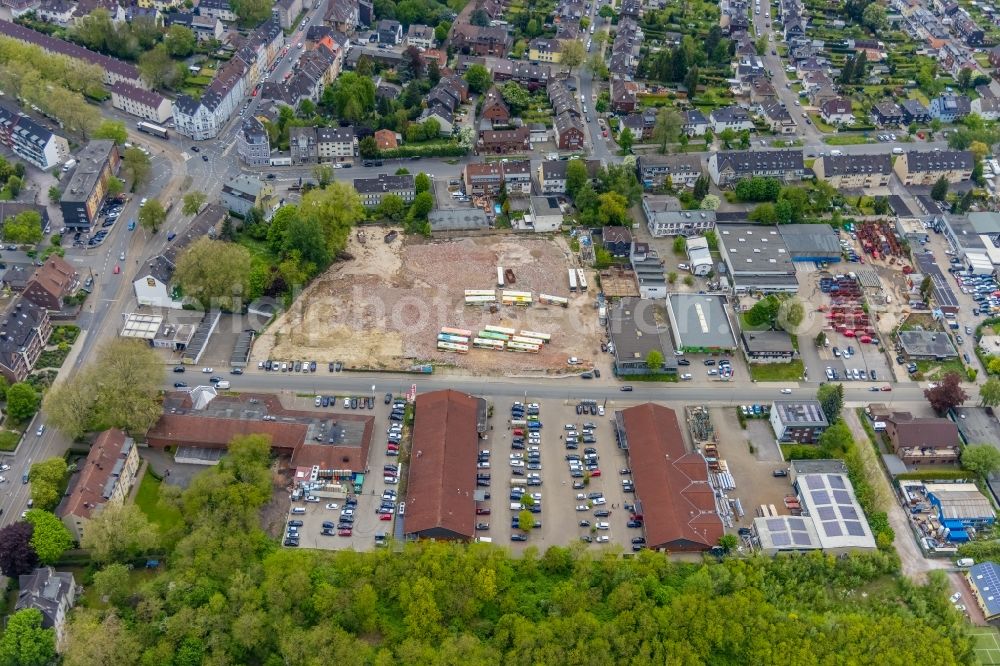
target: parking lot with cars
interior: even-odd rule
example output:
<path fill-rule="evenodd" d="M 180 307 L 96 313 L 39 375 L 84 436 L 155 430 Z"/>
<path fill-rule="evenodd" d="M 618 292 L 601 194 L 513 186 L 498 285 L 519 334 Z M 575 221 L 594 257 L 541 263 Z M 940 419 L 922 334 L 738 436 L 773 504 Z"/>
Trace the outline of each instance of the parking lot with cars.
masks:
<path fill-rule="evenodd" d="M 285 547 L 368 550 L 386 545 L 394 533 L 396 514 L 405 514 L 405 504 L 400 496 L 399 483 L 403 470 L 398 458 L 400 448 L 410 436 L 409 426 L 404 424 L 406 400 L 386 394 L 377 400 L 372 396 L 316 396 L 313 403 L 316 408 L 347 412 L 359 409 L 373 409 L 375 419 L 374 432 L 369 451 L 369 470 L 361 492 L 344 497 L 325 497 L 311 496 L 308 490 L 293 495 L 283 541 Z"/>
<path fill-rule="evenodd" d="M 595 545 L 619 543 L 627 550 L 633 545 L 632 540 L 642 538 L 641 521 L 633 520 L 625 504 L 632 502 L 630 473 L 621 473 L 627 469 L 626 456 L 617 446 L 608 408 L 598 402 L 569 403 L 556 400 L 533 401 L 495 404 L 495 413 L 508 421 L 505 428 L 495 430 L 488 454 L 480 453 L 479 486 L 489 491 L 490 499 L 477 504 L 478 535 L 499 545 L 510 546 L 516 553 L 529 545 L 542 549 L 581 540 Z M 528 511 L 535 526 L 521 530 L 520 516 L 522 511 Z"/>

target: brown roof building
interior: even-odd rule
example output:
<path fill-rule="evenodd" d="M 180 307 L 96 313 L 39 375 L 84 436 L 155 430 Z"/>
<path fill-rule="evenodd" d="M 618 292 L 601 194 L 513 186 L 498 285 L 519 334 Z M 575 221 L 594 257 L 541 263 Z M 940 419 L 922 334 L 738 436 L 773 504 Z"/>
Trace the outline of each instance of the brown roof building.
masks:
<path fill-rule="evenodd" d="M 135 481 L 140 464 L 138 452 L 133 439 L 117 428 L 102 432 L 92 446 L 85 462 L 82 466 L 68 497 L 58 510 L 58 514 L 78 542 L 82 538 L 87 521 L 106 505 L 118 506 L 124 503 Z"/>
<path fill-rule="evenodd" d="M 505 124 L 509 122 L 511 117 L 510 111 L 503 99 L 497 87 L 493 85 L 483 98 L 482 109 L 482 117 L 490 120 L 495 124 Z"/>
<path fill-rule="evenodd" d="M 622 442 L 627 448 L 637 499 L 637 512 L 643 514 L 645 536 L 648 548 L 675 551 L 703 551 L 713 548 L 725 531 L 716 506 L 714 491 L 709 482 L 709 473 L 706 461 L 701 454 L 686 449 L 676 414 L 672 409 L 652 403 L 646 403 L 616 412 L 617 427 Z"/>
<path fill-rule="evenodd" d="M 398 141 L 395 132 L 387 129 L 380 129 L 374 133 L 374 138 L 376 142 L 378 150 L 390 150 L 398 148 Z"/>
<path fill-rule="evenodd" d="M 894 453 L 907 465 L 930 464 L 953 464 L 958 462 L 960 454 L 959 443 L 959 432 L 956 423 L 946 418 L 934 417 L 914 417 L 908 412 L 894 412 L 885 419 L 886 428 L 885 432 L 891 443 Z"/>
<path fill-rule="evenodd" d="M 23 297 L 36 305 L 51 311 L 57 311 L 62 308 L 64 297 L 71 295 L 79 283 L 79 275 L 70 264 L 54 253 L 45 262 L 42 266 L 37 268 L 25 287 Z"/>
<path fill-rule="evenodd" d="M 477 146 L 477 153 L 489 153 L 504 154 L 518 152 L 527 152 L 531 150 L 530 139 L 530 131 L 528 127 L 523 126 L 512 130 L 481 130 Z"/>
<path fill-rule="evenodd" d="M 212 395 L 199 387 L 190 392 L 171 392 L 164 398 L 164 413 L 159 420 L 147 433 L 147 442 L 154 448 L 179 447 L 178 458 L 185 453 L 196 458 L 201 456 L 198 449 L 225 450 L 234 437 L 261 434 L 271 437 L 271 448 L 290 456 L 292 467 L 315 467 L 319 478 L 345 478 L 366 469 L 370 442 L 374 427 L 374 418 L 366 415 L 287 410 L 275 396 L 266 394 Z"/>
<path fill-rule="evenodd" d="M 407 489 L 405 530 L 408 537 L 469 540 L 474 537 L 475 517 L 476 466 L 479 448 L 479 423 L 482 400 L 454 390 L 443 390 L 417 395 Z"/>

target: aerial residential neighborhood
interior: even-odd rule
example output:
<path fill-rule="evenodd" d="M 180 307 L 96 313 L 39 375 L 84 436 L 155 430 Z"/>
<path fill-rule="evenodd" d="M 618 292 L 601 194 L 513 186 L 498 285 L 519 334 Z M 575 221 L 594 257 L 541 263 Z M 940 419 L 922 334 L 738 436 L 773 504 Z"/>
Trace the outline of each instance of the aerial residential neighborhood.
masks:
<path fill-rule="evenodd" d="M 363 663 L 849 663 L 1000 664 L 1000 412 L 1000 11 L 989 3 L 934 0 L 659 0 L 452 0 L 447 3 L 355 0 L 6 0 L 0 10 L 0 574 L 7 583 L 0 662 L 20 665 Z"/>

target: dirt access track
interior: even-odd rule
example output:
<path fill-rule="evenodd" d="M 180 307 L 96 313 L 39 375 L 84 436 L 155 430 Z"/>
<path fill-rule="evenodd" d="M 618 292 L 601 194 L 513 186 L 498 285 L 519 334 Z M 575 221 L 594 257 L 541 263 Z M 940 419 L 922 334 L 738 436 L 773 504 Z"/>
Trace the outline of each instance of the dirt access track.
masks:
<path fill-rule="evenodd" d="M 352 369 L 405 370 L 421 362 L 460 369 L 476 374 L 554 373 L 567 369 L 567 357 L 594 358 L 602 337 L 593 295 L 569 293 L 567 275 L 570 252 L 564 240 L 507 235 L 438 240 L 399 235 L 389 244 L 382 239 L 390 228 L 364 227 L 353 234 L 346 250 L 355 258 L 333 265 L 298 297 L 291 309 L 272 323 L 255 344 L 252 360 L 293 360 L 340 361 Z M 467 355 L 437 351 L 437 336 L 443 326 L 478 331 L 487 324 L 552 334 L 552 341 L 536 354 L 470 349 Z M 533 293 L 536 301 L 531 307 L 499 306 L 496 313 L 480 306 L 464 306 L 465 289 L 496 289 L 496 267 L 514 270 L 516 283 L 506 288 Z M 539 292 L 571 299 L 568 308 L 537 304 Z"/>

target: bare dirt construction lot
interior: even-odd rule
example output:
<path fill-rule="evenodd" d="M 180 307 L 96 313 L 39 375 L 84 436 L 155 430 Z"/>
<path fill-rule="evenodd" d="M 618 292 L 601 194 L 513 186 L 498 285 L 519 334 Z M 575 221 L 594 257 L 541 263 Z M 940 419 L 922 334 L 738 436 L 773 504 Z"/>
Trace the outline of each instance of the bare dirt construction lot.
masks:
<path fill-rule="evenodd" d="M 553 372 L 566 369 L 567 357 L 592 358 L 602 339 L 593 297 L 569 294 L 566 275 L 570 253 L 563 240 L 501 235 L 441 240 L 399 236 L 389 244 L 383 241 L 388 228 L 366 227 L 350 239 L 347 250 L 354 258 L 334 265 L 298 297 L 293 306 L 266 330 L 255 343 L 253 359 L 308 359 L 322 362 L 341 361 L 350 369 L 406 369 L 421 362 L 481 373 Z M 552 341 L 536 354 L 470 349 L 466 355 L 437 351 L 437 336 L 443 326 L 478 331 L 486 324 L 552 334 Z M 496 289 L 496 267 L 513 270 L 516 281 L 505 288 L 534 293 L 535 303 L 531 306 L 466 307 L 463 291 Z M 571 298 L 568 308 L 537 304 L 538 293 Z"/>

